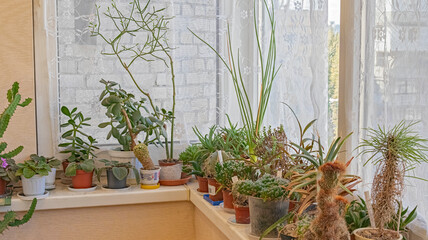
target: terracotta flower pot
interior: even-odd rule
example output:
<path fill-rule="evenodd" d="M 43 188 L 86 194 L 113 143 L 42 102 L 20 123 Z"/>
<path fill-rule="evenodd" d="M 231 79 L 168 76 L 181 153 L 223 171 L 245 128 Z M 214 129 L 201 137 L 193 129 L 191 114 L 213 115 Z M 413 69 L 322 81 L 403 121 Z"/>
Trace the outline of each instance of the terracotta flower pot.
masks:
<path fill-rule="evenodd" d="M 244 224 L 249 224 L 250 222 L 250 213 L 249 208 L 248 206 L 244 206 L 234 205 L 235 213 L 235 218 L 237 223 Z"/>
<path fill-rule="evenodd" d="M 72 187 L 75 188 L 88 188 L 92 187 L 92 183 L 93 171 L 91 172 L 86 172 L 82 170 L 77 170 L 76 172 L 76 176 L 73 176 L 72 179 Z"/>
<path fill-rule="evenodd" d="M 64 160 L 63 162 L 62 160 L 63 171 L 65 174 L 66 169 L 68 166 L 70 162 L 68 160 Z"/>
<path fill-rule="evenodd" d="M 229 190 L 223 189 L 222 191 L 224 204 L 224 208 L 230 209 L 234 209 L 233 202 L 233 196 Z"/>
<path fill-rule="evenodd" d="M 208 192 L 208 179 L 203 177 L 196 176 L 196 178 L 198 182 L 199 187 L 198 190 L 199 192 L 206 193 Z"/>
<path fill-rule="evenodd" d="M 6 193 L 7 182 L 4 180 L 0 178 L 0 195 L 2 195 Z"/>
<path fill-rule="evenodd" d="M 222 192 L 218 191 L 218 190 L 220 187 L 220 185 L 215 179 L 209 178 L 208 181 L 209 198 L 213 201 L 221 201 L 223 200 L 223 196 Z"/>

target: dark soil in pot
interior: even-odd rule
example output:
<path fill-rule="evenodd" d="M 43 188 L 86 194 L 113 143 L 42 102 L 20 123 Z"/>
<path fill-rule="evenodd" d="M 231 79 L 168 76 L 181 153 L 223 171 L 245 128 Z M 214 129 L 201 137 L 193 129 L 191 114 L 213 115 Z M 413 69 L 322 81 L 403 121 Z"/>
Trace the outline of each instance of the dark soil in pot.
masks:
<path fill-rule="evenodd" d="M 235 219 L 237 223 L 244 224 L 249 224 L 250 222 L 250 213 L 249 208 L 248 206 L 244 206 L 234 205 L 235 213 Z"/>
<path fill-rule="evenodd" d="M 196 176 L 196 178 L 198 182 L 199 187 L 198 190 L 199 192 L 206 193 L 208 192 L 208 179 L 203 177 Z"/>
<path fill-rule="evenodd" d="M 251 235 L 259 236 L 268 228 L 282 217 L 288 213 L 288 208 L 289 204 L 288 200 L 264 201 L 261 198 L 249 197 L 249 201 L 251 224 Z M 266 237 L 269 238 L 273 238 L 278 236 L 278 231 L 275 229 L 269 233 Z"/>
<path fill-rule="evenodd" d="M 208 186 L 210 194 L 209 193 L 209 198 L 213 201 L 222 201 L 223 199 L 223 195 L 221 191 L 218 191 L 219 187 L 220 189 L 220 184 L 214 179 L 210 178 L 208 180 Z M 215 193 L 217 194 L 213 195 L 211 195 Z"/>
<path fill-rule="evenodd" d="M 106 170 L 107 174 L 107 184 L 108 188 L 113 189 L 119 189 L 126 188 L 126 182 L 127 178 L 125 177 L 124 179 L 120 180 L 115 177 L 112 170 L 110 169 L 108 169 Z"/>
<path fill-rule="evenodd" d="M 224 204 L 224 208 L 233 209 L 234 209 L 233 204 L 233 196 L 229 190 L 223 189 L 222 191 Z"/>

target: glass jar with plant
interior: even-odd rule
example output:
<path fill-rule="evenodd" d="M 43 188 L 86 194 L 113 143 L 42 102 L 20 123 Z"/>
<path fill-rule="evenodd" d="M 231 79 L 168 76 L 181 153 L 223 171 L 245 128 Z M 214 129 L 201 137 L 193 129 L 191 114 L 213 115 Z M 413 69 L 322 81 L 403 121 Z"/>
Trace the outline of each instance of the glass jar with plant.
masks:
<path fill-rule="evenodd" d="M 48 176 L 51 169 L 45 158 L 38 158 L 34 157 L 29 160 L 27 160 L 23 163 L 18 163 L 17 165 L 18 169 L 15 174 L 16 176 L 21 178 L 23 190 L 23 194 L 26 196 L 30 196 L 45 195 L 45 188 L 46 176 Z"/>
<path fill-rule="evenodd" d="M 8 145 L 6 142 L 0 142 L 0 157 L 1 161 L 0 174 L 0 195 L 5 194 L 6 190 L 6 186 L 10 181 L 15 180 L 15 172 L 17 168 L 13 159 L 12 158 L 18 155 L 23 150 L 23 146 L 20 146 L 6 153 L 5 151 Z M 30 104 L 32 100 L 30 97 L 21 102 L 22 97 L 19 93 L 19 82 L 14 82 L 11 89 L 7 90 L 7 98 L 8 104 L 0 115 L 0 139 L 3 138 L 5 132 L 7 128 L 11 118 L 15 112 L 18 107 L 24 107 Z"/>
<path fill-rule="evenodd" d="M 92 188 L 92 178 L 95 167 L 94 158 L 95 156 L 94 151 L 99 148 L 94 145 L 98 142 L 93 137 L 83 132 L 83 126 L 91 126 L 88 122 L 91 118 L 85 118 L 82 112 L 78 112 L 76 107 L 71 110 L 65 106 L 61 106 L 61 112 L 69 119 L 63 124 L 61 124 L 61 128 L 65 128 L 69 127 L 70 129 L 64 132 L 61 137 L 66 141 L 57 145 L 65 149 L 60 152 L 68 154 L 67 158 L 63 164 L 65 167 L 65 176 L 72 176 L 72 188 L 78 189 L 81 188 Z"/>
<path fill-rule="evenodd" d="M 51 158 L 47 158 L 43 156 L 39 156 L 35 154 L 31 154 L 33 155 L 30 155 L 30 159 L 35 161 L 36 162 L 42 161 L 47 163 L 50 167 L 51 169 L 46 177 L 45 183 L 46 185 L 46 189 L 50 190 L 55 188 L 56 170 L 57 167 L 61 165 L 61 161 L 52 157 Z"/>
<path fill-rule="evenodd" d="M 275 177 L 269 174 L 266 174 L 255 181 L 249 180 L 242 181 L 237 184 L 238 192 L 248 196 L 249 200 L 251 232 L 252 235 L 259 236 L 268 228 L 281 218 L 287 214 L 289 203 L 287 199 L 288 191 L 285 189 L 288 184 L 288 180 Z M 275 229 L 265 236 L 267 237 L 275 237 L 279 234 Z"/>
<path fill-rule="evenodd" d="M 104 14 L 112 23 L 111 25 L 116 27 L 116 31 L 112 32 L 114 36 L 106 36 L 112 31 L 104 32 L 100 31 L 101 21 L 97 6 L 96 22 L 91 23 L 92 35 L 99 37 L 107 44 L 110 50 L 101 53 L 110 56 L 115 56 L 119 61 L 138 91 L 147 98 L 151 112 L 156 119 L 161 120 L 165 114 L 169 115 L 170 131 L 169 136 L 165 133 L 164 140 L 164 145 L 166 153 L 166 159 L 159 161 L 163 175 L 168 180 L 176 180 L 181 178 L 181 163 L 179 167 L 172 167 L 179 162 L 174 157 L 174 139 L 175 117 L 176 95 L 175 73 L 174 64 L 172 53 L 173 48 L 170 47 L 168 38 L 170 17 L 165 14 L 165 8 L 159 9 L 154 8 L 149 0 L 142 6 L 139 0 L 131 0 L 130 7 L 126 12 L 120 9 L 114 0 Z M 164 64 L 168 70 L 171 79 L 172 91 L 172 106 L 171 110 L 163 112 L 155 103 L 153 98 L 147 90 L 143 90 L 141 82 L 132 72 L 132 66 L 139 60 L 150 62 L 158 61 Z M 145 34 L 145 39 L 141 42 L 136 41 L 132 44 L 121 40 L 125 37 L 133 37 L 138 33 Z M 167 131 L 167 123 L 163 127 L 163 131 Z M 171 176 L 166 172 L 172 172 Z"/>
<path fill-rule="evenodd" d="M 199 187 L 197 191 L 204 193 L 208 192 L 208 180 L 205 176 L 203 170 L 202 172 L 202 167 L 203 163 L 206 158 L 206 154 L 203 148 L 200 144 L 194 144 L 187 147 L 179 156 L 179 160 L 183 162 L 183 172 L 189 175 L 194 175 L 198 182 Z"/>
<path fill-rule="evenodd" d="M 138 171 L 130 162 L 126 163 L 115 161 L 111 161 L 104 159 L 100 159 L 99 161 L 103 163 L 104 163 L 105 167 L 103 167 L 97 170 L 97 175 L 98 181 L 101 181 L 101 175 L 103 171 L 106 171 L 107 175 L 107 185 L 106 187 L 110 189 L 119 189 L 126 188 L 127 186 L 127 177 L 131 170 L 133 171 L 135 176 L 136 176 L 136 181 L 138 185 L 140 182 Z"/>
<path fill-rule="evenodd" d="M 404 186 L 404 178 L 407 172 L 423 162 L 428 162 L 428 158 L 426 153 L 428 149 L 426 145 L 427 140 L 422 138 L 412 129 L 418 122 L 413 122 L 407 123 L 403 121 L 388 130 L 379 126 L 376 130 L 371 128 L 367 129 L 367 138 L 363 139 L 358 148 L 362 148 L 361 154 L 370 156 L 365 164 L 370 162 L 376 166 L 376 173 L 374 178 L 371 196 L 374 215 L 374 229 L 357 229 L 354 233 L 357 240 L 363 237 L 376 240 L 381 239 L 403 239 L 398 227 L 393 231 L 386 229 L 387 223 L 394 219 L 393 217 L 401 205 Z"/>
<path fill-rule="evenodd" d="M 243 161 L 235 160 L 227 160 L 223 164 L 217 163 L 215 167 L 216 175 L 216 179 L 220 186 L 219 190 L 222 190 L 224 205 L 224 209 L 234 209 L 233 204 L 233 197 L 232 193 L 233 181 L 233 177 L 237 177 L 239 179 L 251 179 L 255 174 L 255 170 L 251 166 L 247 164 Z"/>

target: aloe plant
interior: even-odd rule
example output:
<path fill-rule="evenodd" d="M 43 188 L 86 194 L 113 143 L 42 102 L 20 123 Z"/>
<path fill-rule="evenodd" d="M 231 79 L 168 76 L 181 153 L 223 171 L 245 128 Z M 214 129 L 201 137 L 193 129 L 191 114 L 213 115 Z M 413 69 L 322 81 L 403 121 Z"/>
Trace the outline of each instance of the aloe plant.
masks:
<path fill-rule="evenodd" d="M 31 103 L 32 99 L 28 98 L 21 102 L 22 98 L 21 94 L 19 94 L 19 82 L 14 82 L 11 89 L 7 90 L 7 97 L 8 105 L 0 115 L 0 139 L 3 138 L 5 132 L 7 128 L 11 118 L 15 112 L 18 107 L 26 107 Z M 8 152 L 4 152 L 7 147 L 7 142 L 0 142 L 0 157 L 2 158 L 9 159 L 14 157 L 23 151 L 23 146 L 20 146 Z"/>
<path fill-rule="evenodd" d="M 245 76 L 242 72 L 240 62 L 240 52 L 233 49 L 229 25 L 227 29 L 226 35 L 228 42 L 228 57 L 224 57 L 212 46 L 191 30 L 189 29 L 191 33 L 210 48 L 217 55 L 224 65 L 229 73 L 232 79 L 240 111 L 241 116 L 247 137 L 246 137 L 250 157 L 254 162 L 258 159 L 254 156 L 255 140 L 263 126 L 263 122 L 268 105 L 272 87 L 275 79 L 280 68 L 276 66 L 276 40 L 275 31 L 276 27 L 273 3 L 271 9 L 268 5 L 267 1 L 263 0 L 263 7 L 268 17 L 271 29 L 269 39 L 269 46 L 266 51 L 262 46 L 261 40 L 258 32 L 257 15 L 256 13 L 253 20 L 257 45 L 258 55 L 261 71 L 260 91 L 257 97 L 259 100 L 257 110 L 254 109 L 248 94 L 249 91 L 246 86 Z M 258 12 L 256 8 L 256 1 L 254 1 L 254 13 Z M 238 52 L 237 55 L 233 53 Z"/>

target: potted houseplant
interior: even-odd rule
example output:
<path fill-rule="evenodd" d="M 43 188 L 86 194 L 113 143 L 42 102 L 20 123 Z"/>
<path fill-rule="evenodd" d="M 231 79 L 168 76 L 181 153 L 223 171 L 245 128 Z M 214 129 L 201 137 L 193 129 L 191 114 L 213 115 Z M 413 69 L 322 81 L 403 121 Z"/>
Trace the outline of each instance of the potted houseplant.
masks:
<path fill-rule="evenodd" d="M 255 181 L 249 180 L 245 180 L 237 183 L 238 191 L 241 194 L 247 195 L 249 199 L 251 234 L 259 237 L 266 229 L 276 222 L 282 217 L 287 214 L 289 202 L 286 198 L 288 193 L 285 189 L 288 183 L 288 181 L 284 179 L 275 177 L 269 174 L 265 174 L 260 178 Z M 275 230 L 273 230 L 265 237 L 276 237 L 279 233 Z"/>
<path fill-rule="evenodd" d="M 175 117 L 176 95 L 174 64 L 172 53 L 173 48 L 169 46 L 167 37 L 169 32 L 169 22 L 171 18 L 165 16 L 164 12 L 165 8 L 159 9 L 148 7 L 151 1 L 149 0 L 142 6 L 138 0 L 133 0 L 131 3 L 133 11 L 126 14 L 119 9 L 114 0 L 110 6 L 114 11 L 108 11 L 104 14 L 117 28 L 116 36 L 108 37 L 100 31 L 100 27 L 101 23 L 98 10 L 96 16 L 98 21 L 91 24 L 92 28 L 92 35 L 97 36 L 104 40 L 110 48 L 110 51 L 103 52 L 103 54 L 117 57 L 119 61 L 128 74 L 138 91 L 146 97 L 149 104 L 150 111 L 153 117 L 160 120 L 166 115 L 170 126 L 170 135 L 167 134 L 167 124 L 164 124 L 161 128 L 166 155 L 166 159 L 160 161 L 162 180 L 177 180 L 181 178 L 182 164 L 176 159 L 174 159 L 174 137 Z M 164 64 L 170 72 L 171 82 L 172 107 L 169 111 L 162 109 L 155 105 L 152 97 L 148 91 L 144 90 L 138 82 L 136 77 L 131 70 L 131 66 L 138 60 L 149 62 L 158 61 Z M 133 44 L 126 43 L 120 44 L 122 37 L 134 36 L 138 32 L 143 33 L 147 36 L 143 42 L 137 42 Z M 142 16 L 151 16 L 146 18 Z"/>
<path fill-rule="evenodd" d="M 340 180 L 345 172 L 346 166 L 338 162 L 327 162 L 320 167 L 319 169 L 321 177 L 318 181 L 318 186 L 319 190 L 317 194 L 317 213 L 308 230 L 304 235 L 304 239 L 311 240 L 325 239 L 334 240 L 345 240 L 350 239 L 350 234 L 349 234 L 344 216 L 347 200 L 337 194 L 339 188 Z"/>
<path fill-rule="evenodd" d="M 215 168 L 216 164 L 220 162 L 220 164 L 232 158 L 229 154 L 224 151 L 217 151 L 213 153 L 204 161 L 203 166 L 203 171 L 205 175 L 208 179 L 208 186 L 209 198 L 213 201 L 221 201 L 223 200 L 223 196 L 222 192 L 219 191 L 221 186 L 216 180 L 215 178 L 216 176 L 216 172 Z"/>
<path fill-rule="evenodd" d="M 215 180 L 220 184 L 223 196 L 224 206 L 225 209 L 234 209 L 233 202 L 234 202 L 232 193 L 233 181 L 233 177 L 237 176 L 236 177 L 240 179 L 250 179 L 254 174 L 253 168 L 244 162 L 244 161 L 230 160 L 223 163 L 224 164 L 217 163 L 215 167 L 216 175 Z"/>
<path fill-rule="evenodd" d="M 45 192 L 45 182 L 46 178 L 51 170 L 51 168 L 47 162 L 45 158 L 33 158 L 22 163 L 17 163 L 18 169 L 15 174 L 16 176 L 21 178 L 23 189 L 23 194 L 26 196 L 34 196 L 43 195 Z"/>
<path fill-rule="evenodd" d="M 279 231 L 281 240 L 299 240 L 304 239 L 304 234 L 308 231 L 313 218 L 310 214 L 306 214 L 299 216 L 296 220 L 293 213 L 290 213 L 287 215 L 290 219 L 288 223 L 288 224 L 283 225 L 279 226 L 278 231 Z"/>
<path fill-rule="evenodd" d="M 101 179 L 101 175 L 103 171 L 106 171 L 107 175 L 107 187 L 110 189 L 120 189 L 125 188 L 127 187 L 126 183 L 127 177 L 131 171 L 129 170 L 132 170 L 136 179 L 137 184 L 139 184 L 140 183 L 138 170 L 129 162 L 125 163 L 116 161 L 111 161 L 104 159 L 98 160 L 106 165 L 103 167 L 97 170 L 97 175 L 99 182 Z"/>
<path fill-rule="evenodd" d="M 183 172 L 189 175 L 193 175 L 197 178 L 199 189 L 198 187 L 197 191 L 204 193 L 208 192 L 208 180 L 205 176 L 203 170 L 202 172 L 202 167 L 203 163 L 206 158 L 205 152 L 203 148 L 200 144 L 194 144 L 187 147 L 179 156 L 179 160 L 183 162 Z"/>
<path fill-rule="evenodd" d="M 61 165 L 61 161 L 52 157 L 51 158 L 47 158 L 43 156 L 39 156 L 35 154 L 31 154 L 33 155 L 30 155 L 30 159 L 35 161 L 36 162 L 42 161 L 47 163 L 50 167 L 50 169 L 51 169 L 46 177 L 45 183 L 46 185 L 46 189 L 51 189 L 55 188 L 56 171 L 56 167 L 57 167 Z"/>
<path fill-rule="evenodd" d="M 154 189 L 159 187 L 160 173 L 160 167 L 156 167 L 153 162 L 151 158 L 149 153 L 148 148 L 145 144 L 141 143 L 137 145 L 136 145 L 133 150 L 135 155 L 142 165 L 143 166 L 140 170 L 141 178 L 141 183 L 142 183 L 141 187 L 147 189 Z"/>
<path fill-rule="evenodd" d="M 19 146 L 11 151 L 5 152 L 6 148 L 8 146 L 6 142 L 0 142 L 0 158 L 1 162 L 0 171 L 0 195 L 5 194 L 6 190 L 6 186 L 10 181 L 15 180 L 15 172 L 17 169 L 15 162 L 12 158 L 18 155 L 23 150 L 23 146 Z M 0 139 L 2 138 L 6 130 L 11 118 L 15 112 L 18 107 L 24 107 L 30 104 L 32 100 L 30 97 L 21 102 L 22 98 L 19 92 L 19 82 L 14 82 L 12 88 L 7 91 L 7 96 L 8 104 L 0 115 Z"/>
<path fill-rule="evenodd" d="M 97 143 L 95 139 L 82 131 L 83 126 L 91 126 L 87 123 L 91 118 L 85 118 L 82 113 L 77 111 L 77 108 L 69 109 L 65 106 L 61 106 L 61 111 L 68 119 L 65 123 L 61 125 L 62 128 L 71 127 L 61 135 L 65 142 L 58 145 L 60 147 L 66 148 L 60 152 L 65 153 L 69 155 L 65 161 L 65 175 L 72 177 L 72 184 L 71 188 L 76 189 L 84 189 L 93 187 L 92 184 L 93 173 L 95 168 L 95 163 L 93 159 L 95 149 L 99 149 L 94 145 Z"/>
<path fill-rule="evenodd" d="M 99 124 L 99 128 L 105 128 L 109 126 L 110 130 L 107 135 L 107 140 L 112 137 L 116 139 L 121 146 L 121 149 L 115 149 L 108 151 L 112 160 L 126 163 L 130 162 L 135 166 L 137 163 L 133 150 L 137 142 L 137 139 L 140 133 L 145 133 L 143 144 L 147 145 L 158 142 L 160 144 L 160 137 L 167 133 L 163 130 L 162 132 L 165 122 L 169 117 L 165 114 L 161 114 L 161 120 L 149 113 L 146 106 L 146 99 L 142 98 L 137 101 L 134 95 L 128 92 L 115 82 L 102 79 L 101 82 L 105 87 L 100 96 L 101 105 L 107 108 L 106 115 L 110 120 L 110 121 Z M 134 179 L 135 177 L 132 171 L 130 177 Z"/>
<path fill-rule="evenodd" d="M 248 196 L 243 194 L 240 194 L 239 189 L 239 183 L 243 180 L 239 180 L 233 184 L 232 187 L 233 205 L 235 212 L 235 219 L 236 223 L 241 224 L 249 224 L 250 222 L 250 212 L 248 204 Z"/>
<path fill-rule="evenodd" d="M 422 162 L 428 162 L 428 158 L 426 154 L 428 148 L 424 145 L 427 140 L 420 137 L 412 128 L 417 122 L 407 123 L 403 121 L 388 130 L 379 126 L 375 129 L 369 128 L 367 138 L 362 140 L 359 148 L 363 148 L 361 154 L 366 154 L 371 155 L 365 163 L 372 162 L 376 167 L 376 173 L 374 178 L 371 196 L 374 215 L 374 219 L 373 228 L 357 229 L 354 233 L 356 240 L 373 239 L 401 239 L 404 237 L 400 234 L 398 226 L 395 230 L 388 230 L 386 226 L 392 220 L 394 215 L 401 204 L 401 200 L 404 188 L 404 179 L 406 172 Z"/>

